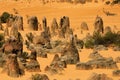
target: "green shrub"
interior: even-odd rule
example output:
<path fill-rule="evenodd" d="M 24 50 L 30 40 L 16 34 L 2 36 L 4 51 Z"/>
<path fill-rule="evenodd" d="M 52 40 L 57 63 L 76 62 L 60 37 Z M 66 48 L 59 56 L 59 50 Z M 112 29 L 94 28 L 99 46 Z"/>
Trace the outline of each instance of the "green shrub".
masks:
<path fill-rule="evenodd" d="M 114 42 L 115 36 L 112 32 L 107 32 L 104 36 L 103 38 L 106 44 L 110 44 Z"/>
<path fill-rule="evenodd" d="M 95 31 L 93 35 L 94 43 L 95 45 L 99 45 L 104 44 L 104 42 L 103 38 L 100 33 L 96 32 Z"/>
<path fill-rule="evenodd" d="M 10 16 L 11 15 L 7 12 L 3 12 L 0 18 L 1 18 L 1 22 L 3 23 L 7 23 L 6 22 Z"/>
<path fill-rule="evenodd" d="M 84 44 L 86 49 L 87 48 L 94 48 L 94 43 L 95 43 L 94 39 L 91 39 L 87 40 Z"/>
<path fill-rule="evenodd" d="M 120 47 L 120 34 L 116 34 L 116 35 L 114 43 L 115 45 Z"/>
<path fill-rule="evenodd" d="M 115 46 L 119 46 L 120 48 L 120 34 L 119 34 L 112 32 L 108 32 L 102 36 L 100 33 L 95 33 L 93 34 L 93 38 L 92 39 L 88 39 L 85 43 L 85 47 L 88 48 L 92 48 L 96 45 L 100 45 L 109 46 L 114 45 Z"/>
<path fill-rule="evenodd" d="M 118 43 L 117 39 L 119 38 L 119 35 L 116 33 L 111 32 L 107 32 L 103 37 L 104 43 L 102 43 L 108 46 L 112 44 L 116 44 L 116 40 Z"/>
<path fill-rule="evenodd" d="M 101 45 L 110 46 L 111 45 L 120 46 L 120 35 L 116 33 L 112 32 L 108 32 L 103 36 L 100 35 L 102 34 L 96 33 L 94 34 L 93 37 L 95 41 L 95 43 L 93 44 L 97 45 Z"/>

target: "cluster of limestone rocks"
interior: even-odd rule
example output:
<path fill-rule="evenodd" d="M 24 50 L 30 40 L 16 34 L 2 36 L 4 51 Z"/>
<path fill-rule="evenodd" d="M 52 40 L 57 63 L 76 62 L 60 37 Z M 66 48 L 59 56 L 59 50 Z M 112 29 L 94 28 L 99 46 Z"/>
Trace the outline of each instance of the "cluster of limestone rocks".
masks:
<path fill-rule="evenodd" d="M 109 77 L 105 74 L 103 72 L 102 74 L 92 73 L 87 80 L 113 80 L 113 79 Z"/>
<path fill-rule="evenodd" d="M 90 53 L 89 58 L 90 58 L 92 59 L 86 62 L 87 63 L 82 63 L 80 62 L 76 64 L 76 69 L 81 70 L 86 70 L 99 69 L 118 69 L 118 67 L 116 63 L 113 59 L 112 57 L 106 58 L 99 54 L 97 51 L 93 51 L 93 53 Z"/>
<path fill-rule="evenodd" d="M 57 74 L 62 73 L 67 66 L 68 64 L 72 64 L 76 65 L 76 69 L 80 70 L 99 69 L 116 69 L 118 68 L 116 63 L 120 62 L 119 56 L 115 61 L 111 58 L 106 58 L 99 54 L 98 50 L 107 50 L 107 48 L 103 46 L 96 46 L 93 52 L 88 57 L 92 59 L 88 61 L 89 62 L 83 63 L 80 61 L 79 53 L 79 49 L 82 49 L 84 46 L 84 41 L 80 40 L 77 36 L 78 35 L 74 34 L 73 30 L 70 26 L 70 22 L 69 17 L 65 16 L 61 17 L 59 24 L 58 23 L 56 19 L 54 18 L 50 27 L 47 24 L 47 19 L 45 16 L 42 20 L 42 25 L 40 26 L 37 24 L 39 23 L 37 18 L 36 16 L 28 17 L 28 27 L 33 31 L 38 31 L 41 26 L 43 27 L 42 31 L 39 35 L 35 35 L 31 32 L 26 34 L 26 38 L 25 43 L 28 50 L 32 52 L 29 54 L 25 53 L 23 50 L 24 41 L 22 36 L 20 32 L 18 31 L 24 31 L 23 22 L 23 17 L 21 16 L 17 16 L 11 15 L 6 24 L 6 28 L 4 30 L 4 43 L 0 50 L 0 67 L 3 67 L 3 72 L 5 72 L 9 75 L 8 76 L 14 77 L 18 77 L 25 74 L 25 70 L 31 72 L 39 72 L 41 71 L 40 67 L 40 63 L 38 62 L 37 57 L 47 58 L 47 54 L 50 53 L 55 53 L 55 55 L 51 63 L 45 67 L 44 71 L 49 73 L 52 74 Z M 103 33 L 109 31 L 111 31 L 110 27 L 107 27 L 104 31 L 103 22 L 103 21 L 101 17 L 97 16 L 95 22 L 94 26 L 95 32 Z M 37 74 L 32 77 L 37 78 L 35 77 L 41 78 L 38 80 L 49 80 L 47 76 L 48 75 Z M 86 22 L 82 22 L 84 23 L 81 23 L 81 30 L 89 30 L 88 26 Z M 101 77 L 101 79 L 100 80 L 102 80 L 103 77 L 106 77 L 106 75 L 102 74 L 98 75 L 98 74 L 93 75 L 96 76 Z M 112 73 L 115 75 L 119 75 L 119 71 L 116 71 Z M 59 37 L 59 40 L 53 40 L 54 36 L 55 38 L 56 36 Z M 10 33 L 9 31 L 8 27 L 11 27 Z M 99 79 L 88 79 L 91 80 L 97 80 Z M 91 37 L 89 36 L 86 38 L 88 39 Z M 104 79 L 107 80 L 113 80 L 111 79 Z M 37 79 L 33 79 L 31 80 L 35 80 Z M 61 54 L 56 54 L 59 53 Z"/>

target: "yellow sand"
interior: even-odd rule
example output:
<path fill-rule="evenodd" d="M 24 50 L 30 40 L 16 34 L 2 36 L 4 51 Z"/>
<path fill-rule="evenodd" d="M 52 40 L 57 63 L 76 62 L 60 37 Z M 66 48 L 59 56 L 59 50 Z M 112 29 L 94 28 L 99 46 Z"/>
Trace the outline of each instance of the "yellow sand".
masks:
<path fill-rule="evenodd" d="M 23 31 L 21 32 L 24 37 L 26 35 L 24 34 L 31 31 L 27 25 L 27 20 L 26 15 L 32 16 L 33 15 L 37 16 L 39 20 L 39 23 L 42 23 L 42 19 L 45 15 L 49 26 L 51 23 L 53 18 L 57 18 L 58 23 L 61 16 L 69 16 L 70 20 L 71 26 L 74 30 L 74 34 L 75 32 L 78 36 L 78 37 L 82 39 L 88 32 L 92 33 L 93 31 L 93 24 L 96 16 L 98 15 L 102 17 L 104 22 L 104 27 L 109 26 L 115 31 L 119 31 L 120 29 L 120 6 L 107 6 L 103 4 L 100 2 L 96 4 L 97 3 L 88 3 L 84 5 L 78 4 L 77 5 L 68 3 L 49 3 L 44 5 L 38 0 L 32 0 L 32 3 L 28 4 L 27 0 L 21 0 L 16 2 L 12 0 L 2 0 L 4 1 L 0 1 L 0 14 L 5 11 L 12 13 L 14 13 L 13 8 L 14 8 L 18 11 L 19 15 L 23 16 L 24 18 L 24 33 Z M 71 79 L 74 80 L 78 79 L 82 80 L 86 80 L 91 73 L 95 72 L 100 73 L 104 73 L 116 80 L 120 79 L 119 77 L 113 77 L 112 75 L 112 71 L 114 70 L 107 69 L 103 69 L 85 70 L 77 70 L 75 69 L 75 65 L 68 65 L 68 66 L 63 73 L 63 74 L 54 75 L 46 74 L 49 76 L 50 80 L 56 79 L 59 80 L 67 80 Z M 4 73 L 0 73 L 0 78 L 0 80 L 29 80 L 29 78 L 33 73 L 29 72 L 25 72 L 25 75 L 20 77 L 21 78 L 12 78 L 8 76 Z M 50 64 L 54 55 L 52 54 L 48 54 L 48 58 L 46 59 L 42 58 L 38 58 L 38 60 L 40 64 L 42 72 L 39 73 L 44 73 L 44 70 L 45 66 Z M 82 51 L 81 49 L 80 56 L 81 62 L 86 62 L 88 59 L 89 61 L 88 56 L 92 51 L 91 49 L 83 49 Z M 112 51 L 112 49 L 107 50 L 109 51 L 100 51 L 101 54 L 106 57 L 111 57 L 115 58 L 120 55 L 120 52 L 116 52 Z M 89 31 L 87 32 L 82 32 L 85 34 L 81 34 L 80 25 L 83 21 L 87 22 L 87 23 L 89 27 Z M 104 8 L 109 11 L 113 12 L 117 14 L 116 16 L 107 16 L 102 12 L 103 8 Z M 117 29 L 113 27 L 117 25 Z M 40 34 L 40 31 L 38 31 L 37 34 Z M 0 69 L 0 72 L 2 71 L 1 67 Z M 24 50 L 27 50 L 25 47 Z M 117 65 L 120 67 L 120 64 Z"/>

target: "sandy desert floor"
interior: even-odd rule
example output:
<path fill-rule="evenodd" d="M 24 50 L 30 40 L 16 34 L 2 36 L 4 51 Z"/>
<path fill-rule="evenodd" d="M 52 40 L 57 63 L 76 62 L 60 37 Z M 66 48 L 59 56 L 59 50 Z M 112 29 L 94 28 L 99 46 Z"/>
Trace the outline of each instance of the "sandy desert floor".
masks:
<path fill-rule="evenodd" d="M 120 5 L 110 6 L 105 5 L 102 3 L 101 2 L 97 3 L 88 3 L 83 5 L 81 4 L 77 4 L 77 5 L 69 3 L 49 3 L 44 5 L 38 0 L 33 0 L 30 4 L 25 1 L 27 0 L 15 1 L 17 2 L 10 0 L 0 0 L 0 14 L 2 14 L 2 12 L 6 11 L 14 14 L 13 8 L 16 8 L 14 9 L 18 10 L 19 15 L 23 16 L 24 20 L 24 33 L 22 30 L 21 32 L 24 37 L 25 35 L 25 33 L 30 32 L 32 32 L 31 31 L 27 25 L 27 20 L 26 15 L 30 15 L 28 16 L 34 15 L 38 17 L 39 21 L 39 23 L 42 23 L 42 19 L 45 15 L 49 26 L 51 23 L 53 18 L 56 18 L 59 23 L 59 21 L 60 17 L 65 16 L 69 16 L 70 20 L 71 26 L 74 30 L 74 34 L 75 32 L 81 40 L 88 32 L 92 33 L 94 28 L 93 24 L 97 15 L 101 16 L 102 17 L 104 22 L 104 27 L 109 26 L 115 31 L 120 31 Z M 78 79 L 82 80 L 86 80 L 89 76 L 91 74 L 94 72 L 99 73 L 104 73 L 106 74 L 115 80 L 119 80 L 120 78 L 120 77 L 113 77 L 112 75 L 112 71 L 114 70 L 108 69 L 103 69 L 85 70 L 77 70 L 75 69 L 75 65 L 68 65 L 68 66 L 63 72 L 63 74 L 52 75 L 48 74 L 47 74 L 50 79 L 51 80 L 55 79 L 60 80 L 74 80 Z M 22 76 L 18 78 L 12 78 L 8 76 L 4 73 L 0 73 L 0 78 L 0 80 L 29 80 L 29 78 L 32 74 L 36 74 L 35 73 L 26 71 L 24 76 Z M 46 59 L 42 58 L 38 58 L 38 60 L 40 64 L 42 72 L 38 72 L 40 73 L 44 73 L 44 69 L 47 64 L 49 65 L 50 64 L 52 60 L 54 55 L 52 54 L 48 54 L 48 58 Z M 85 62 L 90 59 L 88 57 L 88 55 L 94 50 L 88 49 L 82 49 L 80 53 L 79 51 L 80 56 L 80 60 L 81 62 Z M 107 51 L 100 51 L 101 55 L 105 56 L 106 57 L 113 57 L 113 59 L 114 59 L 119 56 L 120 56 L 120 52 L 114 52 L 111 48 Z M 89 31 L 87 32 L 82 32 L 85 34 L 81 34 L 80 25 L 83 21 L 87 22 L 87 23 L 89 27 Z M 114 16 L 106 16 L 103 12 L 103 8 L 109 11 L 118 14 Z M 35 33 L 40 34 L 40 31 L 36 31 Z M 24 48 L 24 52 L 25 51 L 28 49 Z M 120 69 L 120 64 L 117 64 L 119 67 Z M 115 27 L 113 26 L 117 26 L 117 30 Z M 2 71 L 1 67 L 0 69 L 0 72 Z"/>

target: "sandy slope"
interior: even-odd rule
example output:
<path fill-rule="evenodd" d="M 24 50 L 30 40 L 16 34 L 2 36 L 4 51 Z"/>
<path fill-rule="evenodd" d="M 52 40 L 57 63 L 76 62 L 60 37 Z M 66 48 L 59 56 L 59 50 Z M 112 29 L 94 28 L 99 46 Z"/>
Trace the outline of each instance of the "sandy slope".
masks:
<path fill-rule="evenodd" d="M 85 21 L 86 23 L 87 21 L 90 30 L 89 31 L 91 34 L 93 30 L 93 25 L 96 15 L 98 15 L 102 17 L 104 21 L 104 26 L 111 26 L 111 28 L 115 30 L 114 27 L 114 25 L 118 26 L 116 30 L 120 30 L 120 6 L 106 6 L 100 3 L 98 4 L 93 3 L 89 3 L 84 5 L 78 4 L 78 5 L 67 3 L 49 3 L 44 5 L 38 0 L 33 1 L 33 3 L 27 3 L 26 0 L 17 1 L 17 2 L 6 0 L 2 1 L 0 1 L 0 14 L 5 11 L 12 13 L 14 13 L 13 10 L 13 8 L 17 9 L 20 16 L 21 14 L 24 18 L 24 25 L 25 31 L 23 32 L 21 32 L 24 37 L 26 35 L 24 34 L 30 31 L 30 30 L 26 23 L 27 23 L 27 20 L 26 15 L 32 16 L 30 15 L 35 15 L 38 17 L 39 21 L 40 24 L 42 19 L 45 15 L 46 16 L 48 21 L 48 25 L 50 25 L 52 20 L 54 17 L 57 18 L 58 23 L 60 17 L 65 15 L 70 17 L 70 20 L 71 26 L 74 30 L 75 33 L 78 34 L 79 38 L 83 38 L 88 32 L 84 32 L 84 34 L 79 33 L 81 32 L 80 27 L 81 22 Z M 49 76 L 50 80 L 56 79 L 59 80 L 68 80 L 70 79 L 75 80 L 79 78 L 82 80 L 86 80 L 88 77 L 92 72 L 103 73 L 103 72 L 114 79 L 114 80 L 118 80 L 120 78 L 118 77 L 113 77 L 112 75 L 112 71 L 114 70 L 104 70 L 100 69 L 94 70 L 75 70 L 75 65 L 69 65 L 67 69 L 62 73 L 64 74 L 52 75 L 46 74 Z M 26 72 L 25 74 L 26 75 L 19 78 L 14 78 L 8 77 L 5 73 L 0 73 L 0 78 L 0 80 L 27 80 L 33 73 Z M 39 73 L 44 73 L 44 69 L 46 65 L 49 65 L 54 55 L 50 54 L 48 55 L 48 59 L 38 58 L 41 68 L 42 72 Z M 110 49 L 107 51 L 102 51 L 100 52 L 103 56 L 108 57 L 112 57 L 114 58 L 120 55 L 120 52 L 115 52 Z M 80 58 L 82 62 L 86 62 L 88 59 L 88 55 L 93 51 L 91 50 L 82 49 L 80 53 Z M 118 14 L 115 16 L 106 16 L 102 11 L 103 8 L 105 8 L 105 9 L 115 13 Z M 40 33 L 39 31 L 35 33 Z M 3 70 L 1 69 L 0 69 L 0 72 Z M 119 66 L 120 68 L 120 64 L 118 64 Z"/>

